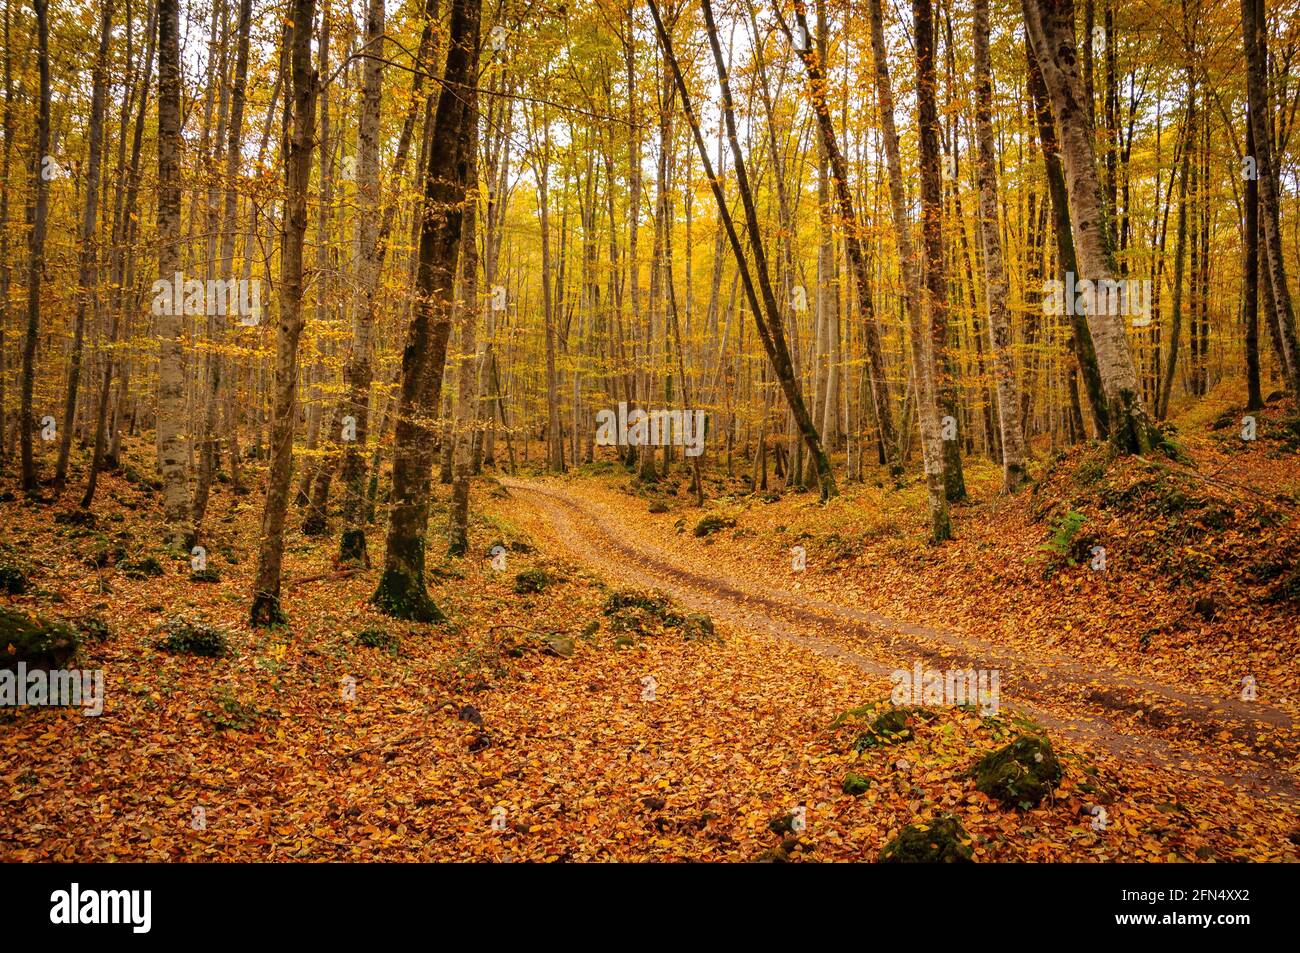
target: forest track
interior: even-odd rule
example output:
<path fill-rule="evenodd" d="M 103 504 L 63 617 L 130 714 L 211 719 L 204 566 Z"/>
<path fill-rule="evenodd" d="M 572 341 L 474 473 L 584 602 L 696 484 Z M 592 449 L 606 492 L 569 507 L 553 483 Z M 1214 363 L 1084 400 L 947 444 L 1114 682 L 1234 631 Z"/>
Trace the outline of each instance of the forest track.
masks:
<path fill-rule="evenodd" d="M 663 589 L 683 604 L 747 629 L 770 634 L 881 677 L 919 661 L 927 668 L 1000 670 L 1001 694 L 1011 707 L 1052 731 L 1126 759 L 1210 779 L 1256 796 L 1300 806 L 1300 780 L 1277 767 L 1297 763 L 1296 725 L 1288 713 L 1262 705 L 1194 693 L 1103 665 L 1049 651 L 1026 652 L 1017 647 L 903 621 L 847 605 L 683 564 L 679 557 L 628 531 L 609 507 L 574 490 L 573 485 L 508 478 L 501 482 L 546 520 L 538 529 L 554 538 L 587 567 L 620 584 Z"/>

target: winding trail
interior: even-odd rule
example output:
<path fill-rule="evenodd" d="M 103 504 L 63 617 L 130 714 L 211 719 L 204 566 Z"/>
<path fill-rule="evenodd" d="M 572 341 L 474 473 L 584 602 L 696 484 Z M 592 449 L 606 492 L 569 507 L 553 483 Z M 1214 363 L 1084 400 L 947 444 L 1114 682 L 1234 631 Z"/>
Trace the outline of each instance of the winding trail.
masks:
<path fill-rule="evenodd" d="M 766 633 L 882 677 L 920 661 L 926 668 L 999 670 L 1001 697 L 1032 720 L 1083 745 L 1152 766 L 1205 778 L 1259 798 L 1274 799 L 1291 808 L 1300 807 L 1300 780 L 1277 766 L 1296 764 L 1296 725 L 1289 714 L 1266 706 L 1194 693 L 1055 652 L 1025 650 L 958 633 L 891 619 L 841 602 L 834 602 L 709 569 L 707 554 L 690 566 L 677 554 L 629 531 L 625 520 L 597 494 L 580 494 L 572 483 L 507 478 L 501 481 L 524 506 L 521 515 L 533 530 L 552 537 L 588 568 L 618 584 L 661 588 L 683 604 L 750 631 Z"/>

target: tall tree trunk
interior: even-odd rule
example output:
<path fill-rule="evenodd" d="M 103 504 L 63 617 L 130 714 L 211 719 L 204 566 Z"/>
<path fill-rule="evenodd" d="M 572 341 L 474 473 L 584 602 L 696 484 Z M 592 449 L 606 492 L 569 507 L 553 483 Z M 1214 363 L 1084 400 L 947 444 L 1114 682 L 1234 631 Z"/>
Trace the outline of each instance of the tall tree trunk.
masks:
<path fill-rule="evenodd" d="M 155 321 L 159 343 L 159 383 L 157 399 L 157 451 L 163 486 L 163 507 L 172 545 L 188 548 L 193 538 L 186 458 L 186 421 L 183 341 L 185 320 L 176 307 L 165 307 Z M 181 215 L 180 154 L 183 147 L 181 132 L 181 81 L 179 51 L 179 0 L 159 0 L 158 198 L 157 203 L 157 229 L 160 279 L 171 284 L 181 270 Z"/>
<path fill-rule="evenodd" d="M 1288 384 L 1293 394 L 1300 395 L 1300 353 L 1298 353 L 1294 310 L 1288 283 L 1279 222 L 1280 182 L 1269 124 L 1267 29 L 1263 0 L 1241 0 L 1249 118 L 1252 126 L 1259 194 L 1259 209 L 1264 237 L 1263 248 L 1282 349 L 1283 367 Z"/>
<path fill-rule="evenodd" d="M 854 271 L 857 300 L 867 355 L 870 380 L 880 436 L 885 449 L 887 465 L 892 476 L 899 477 L 902 472 L 899 456 L 899 440 L 893 417 L 893 404 L 871 292 L 871 275 L 858 233 L 858 219 L 849 188 L 847 163 L 837 141 L 826 97 L 827 80 L 818 56 L 809 48 L 799 53 L 808 73 L 810 90 L 822 145 L 830 166 L 838 209 L 845 226 L 844 238 L 847 254 Z M 803 1 L 796 0 L 795 7 L 798 24 L 805 37 L 810 36 Z"/>
<path fill-rule="evenodd" d="M 1261 385 L 1259 345 L 1259 206 L 1258 179 L 1248 175 L 1244 185 L 1245 220 L 1243 233 L 1244 245 L 1243 278 L 1243 314 L 1245 326 L 1245 356 L 1248 390 L 1247 410 L 1258 410 L 1264 407 Z M 1246 133 L 1246 154 L 1253 157 L 1255 153 L 1252 123 L 1248 119 Z"/>
<path fill-rule="evenodd" d="M 96 241 L 104 132 L 104 116 L 106 108 L 107 63 L 113 13 L 113 0 L 103 0 L 98 51 L 92 75 L 92 88 L 86 180 L 79 240 L 78 292 L 65 402 L 55 475 L 55 489 L 61 492 L 66 482 L 83 357 L 87 308 L 97 311 L 98 266 Z"/>
<path fill-rule="evenodd" d="M 1069 203 L 1058 143 L 1046 89 L 1032 46 L 1026 37 L 1026 52 L 1030 87 L 1034 105 L 1054 221 L 1054 233 L 1056 238 L 1059 276 L 1063 280 L 1066 273 L 1077 274 L 1078 266 L 1070 220 Z M 1104 439 L 1110 435 L 1104 388 L 1086 316 L 1071 308 L 1070 322 L 1072 330 L 1071 343 L 1087 395 L 1095 430 L 1098 437 Z"/>
<path fill-rule="evenodd" d="M 250 616 L 251 625 L 270 625 L 285 621 L 280 599 L 285 517 L 289 499 L 295 426 L 297 421 L 298 346 L 305 319 L 302 310 L 305 236 L 308 224 L 307 197 L 315 139 L 315 126 L 319 78 L 312 66 L 311 42 L 316 0 L 293 0 L 286 42 L 290 44 L 290 82 L 285 99 L 292 104 L 292 128 L 286 111 L 284 138 L 285 198 L 281 259 L 279 307 L 267 494 L 262 519 L 258 564 Z"/>
<path fill-rule="evenodd" d="M 1177 230 L 1174 257 L 1173 295 L 1167 360 L 1155 407 L 1156 418 L 1162 420 L 1167 416 L 1177 363 L 1182 322 L 1184 263 L 1187 243 L 1188 195 L 1188 183 L 1191 172 L 1190 163 L 1196 125 L 1196 93 L 1190 69 L 1189 71 L 1188 102 L 1178 197 Z"/>
<path fill-rule="evenodd" d="M 457 371 L 457 398 L 455 426 L 450 437 L 453 442 L 454 471 L 448 530 L 448 553 L 453 556 L 463 556 L 468 550 L 468 519 L 473 450 L 473 432 L 477 418 L 476 382 L 479 376 L 476 332 L 479 312 L 477 224 L 478 216 L 478 100 L 476 88 L 467 91 L 466 142 L 464 146 L 467 162 L 466 178 L 467 194 L 462 240 L 462 300 L 460 309 L 459 364 Z"/>
<path fill-rule="evenodd" d="M 930 0 L 912 0 L 917 69 L 917 116 L 920 165 L 923 246 L 925 254 L 925 283 L 928 295 L 932 348 L 931 365 L 924 371 L 938 375 L 937 389 L 941 410 L 954 423 L 958 416 L 958 406 L 948 352 L 948 329 L 949 307 L 943 236 L 943 212 L 936 88 L 934 21 Z M 945 492 L 949 502 L 964 500 L 966 495 L 959 439 L 943 439 L 942 444 Z"/>
<path fill-rule="evenodd" d="M 339 548 L 339 562 L 369 565 L 364 517 L 365 468 L 364 456 L 369 434 L 370 390 L 373 376 L 372 339 L 377 307 L 383 251 L 380 246 L 379 143 L 382 92 L 385 9 L 383 0 L 369 0 L 366 41 L 368 54 L 363 70 L 362 99 L 358 124 L 358 144 L 356 176 L 360 207 L 357 225 L 356 265 L 358 285 L 352 301 L 352 342 L 344 372 L 348 393 L 343 424 L 350 424 L 349 438 L 345 443 L 342 468 L 344 525 Z M 409 145 L 421 81 L 418 74 L 399 145 L 399 155 L 403 160 Z M 426 20 L 420 50 L 426 56 L 430 21 Z M 385 209 L 384 224 L 390 227 L 388 213 L 392 206 Z"/>
<path fill-rule="evenodd" d="M 833 474 L 816 426 L 801 394 L 780 320 L 780 313 L 771 284 L 754 201 L 737 132 L 728 73 L 722 54 L 709 0 L 702 2 L 707 31 L 722 91 L 722 109 L 734 162 L 737 184 L 745 213 L 757 284 L 756 289 L 720 184 L 714 174 L 681 71 L 654 0 L 648 0 L 662 47 L 674 76 L 692 132 L 725 227 L 760 337 L 800 433 L 814 459 L 822 500 L 838 495 Z"/>
<path fill-rule="evenodd" d="M 895 109 L 884 36 L 881 0 L 869 0 L 876 91 L 888 170 L 890 200 L 895 242 L 904 284 L 904 307 L 909 321 L 911 369 L 917 396 L 919 427 L 921 432 L 923 465 L 926 478 L 932 542 L 939 543 L 952 537 L 952 527 L 944 485 L 940 416 L 930 338 L 925 326 L 918 266 L 907 215 L 898 138 L 894 120 Z"/>
<path fill-rule="evenodd" d="M 1076 250 L 1082 278 L 1095 282 L 1115 282 L 1118 274 L 1110 241 L 1105 204 L 1079 76 L 1073 29 L 1073 0 L 1022 0 L 1027 29 L 1049 97 L 1059 137 Z M 1088 323 L 1105 392 L 1111 443 L 1122 452 L 1146 454 L 1162 440 L 1143 405 L 1125 325 L 1125 315 L 1117 313 L 1096 314 L 1090 309 Z"/>
<path fill-rule="evenodd" d="M 983 242 L 989 332 L 997 391 L 1005 490 L 1014 493 L 1026 479 L 1024 439 L 1019 410 L 1019 395 L 1015 380 L 1010 317 L 1006 301 L 1008 290 L 999 229 L 997 177 L 992 120 L 992 81 L 989 51 L 989 0 L 974 0 L 974 56 L 976 91 L 976 125 L 980 198 L 980 226 Z"/>
<path fill-rule="evenodd" d="M 427 594 L 424 578 L 432 457 L 429 423 L 439 405 L 455 283 L 468 165 L 465 140 L 471 136 L 465 92 L 477 79 L 481 0 L 454 0 L 451 9 L 447 57 L 429 145 L 418 253 L 416 300 L 403 357 L 401 389 L 396 418 L 391 510 L 384 570 L 372 601 L 381 610 L 396 617 L 431 622 L 445 618 Z"/>

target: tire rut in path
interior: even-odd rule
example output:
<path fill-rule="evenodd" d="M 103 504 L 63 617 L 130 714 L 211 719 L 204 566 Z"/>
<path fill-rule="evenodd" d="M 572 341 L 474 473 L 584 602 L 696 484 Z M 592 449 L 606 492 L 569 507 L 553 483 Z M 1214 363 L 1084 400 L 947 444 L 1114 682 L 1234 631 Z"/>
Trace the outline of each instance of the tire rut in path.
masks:
<path fill-rule="evenodd" d="M 1048 652 L 1036 657 L 973 637 L 894 620 L 870 611 L 701 573 L 674 563 L 667 554 L 634 544 L 590 504 L 551 486 L 507 478 L 501 482 L 545 517 L 556 539 L 581 561 L 609 575 L 647 578 L 688 606 L 847 663 L 869 674 L 883 676 L 920 660 L 927 668 L 998 668 L 1002 674 L 1001 692 L 1013 697 L 1018 709 L 1044 727 L 1119 756 L 1214 780 L 1260 795 L 1272 795 L 1300 805 L 1300 785 L 1286 773 L 1234 746 L 1229 765 L 1211 763 L 1201 746 L 1176 745 L 1157 735 L 1134 732 L 1132 724 L 1112 725 L 1110 718 L 1137 713 L 1159 725 L 1174 725 L 1206 743 L 1225 730 L 1239 741 L 1252 742 L 1261 731 L 1294 728 L 1292 717 L 1279 710 L 1196 694 L 1102 667 L 1090 668 L 1069 657 Z M 1079 717 L 1061 709 L 1073 697 L 1077 704 L 1100 707 L 1106 718 Z M 1294 750 L 1276 752 L 1289 760 Z"/>

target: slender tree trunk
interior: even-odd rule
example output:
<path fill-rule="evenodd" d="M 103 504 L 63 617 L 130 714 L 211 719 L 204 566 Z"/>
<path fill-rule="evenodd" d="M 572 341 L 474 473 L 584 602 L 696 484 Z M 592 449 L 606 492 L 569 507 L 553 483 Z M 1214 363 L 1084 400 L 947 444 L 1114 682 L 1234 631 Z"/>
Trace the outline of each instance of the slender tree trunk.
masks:
<path fill-rule="evenodd" d="M 844 239 L 847 253 L 854 272 L 857 301 L 867 354 L 868 368 L 881 440 L 885 448 L 887 466 L 894 477 L 903 473 L 898 454 L 899 440 L 893 417 L 893 402 L 871 293 L 872 285 L 870 271 L 858 233 L 858 219 L 849 188 L 847 163 L 838 145 L 826 96 L 827 78 L 817 55 L 808 49 L 799 53 L 808 73 L 810 90 L 823 148 L 830 165 L 838 209 L 845 225 Z M 796 0 L 795 6 L 798 23 L 806 38 L 810 35 L 802 0 Z"/>
<path fill-rule="evenodd" d="M 780 321 L 780 314 L 771 284 L 754 201 L 737 132 L 728 74 L 721 52 L 711 6 L 708 0 L 702 3 L 709 40 L 722 89 L 722 109 L 733 157 L 738 189 L 744 207 L 757 284 L 756 289 L 720 183 L 715 176 L 685 82 L 654 0 L 648 0 L 662 48 L 671 69 L 709 182 L 727 233 L 758 332 L 800 433 L 815 461 L 822 500 L 839 494 L 816 426 L 800 391 Z"/>
<path fill-rule="evenodd" d="M 477 418 L 476 383 L 479 377 L 476 332 L 479 312 L 477 224 L 478 216 L 478 90 L 467 91 L 466 141 L 463 146 L 467 159 L 467 197 L 462 238 L 462 299 L 460 311 L 460 361 L 457 371 L 458 389 L 455 426 L 450 438 L 453 442 L 454 471 L 448 530 L 448 553 L 453 556 L 463 556 L 468 550 L 468 519 L 473 450 L 473 431 Z"/>
<path fill-rule="evenodd" d="M 66 394 L 55 476 L 55 491 L 61 491 L 66 483 L 83 358 L 87 308 L 97 313 L 98 257 L 96 243 L 106 103 L 108 54 L 113 14 L 113 0 L 103 0 L 98 51 L 92 75 L 92 88 L 87 165 L 80 236 L 78 291 Z"/>
<path fill-rule="evenodd" d="M 992 79 L 989 52 L 989 0 L 974 0 L 974 56 L 976 91 L 976 128 L 978 148 L 980 227 L 983 243 L 988 323 L 997 392 L 1005 491 L 1014 493 L 1026 479 L 1024 437 L 1019 413 L 1020 399 L 1015 379 L 1010 318 L 1007 302 L 1008 287 L 1003 258 L 999 226 L 996 162 L 992 121 Z"/>
<path fill-rule="evenodd" d="M 157 399 L 157 451 L 163 486 L 163 507 L 172 545 L 188 548 L 193 536 L 186 458 L 184 316 L 174 307 L 164 307 L 155 322 L 159 343 L 159 383 Z M 181 208 L 180 163 L 183 142 L 181 134 L 181 81 L 179 51 L 179 0 L 159 0 L 158 200 L 157 205 L 157 229 L 160 279 L 171 284 L 181 270 Z"/>
<path fill-rule="evenodd" d="M 920 166 L 923 246 L 925 254 L 925 283 L 928 295 L 932 347 L 931 364 L 924 372 L 936 374 L 940 408 L 954 427 L 958 416 L 958 406 L 948 352 L 949 301 L 944 251 L 942 187 L 940 174 L 939 125 L 936 103 L 935 47 L 933 14 L 930 0 L 912 0 L 917 70 L 917 114 Z M 942 444 L 945 492 L 949 502 L 964 500 L 966 495 L 959 439 L 943 439 Z"/>
<path fill-rule="evenodd" d="M 1196 97 L 1195 88 L 1189 74 L 1189 94 L 1179 186 L 1177 227 L 1174 257 L 1173 296 L 1167 360 L 1155 408 L 1156 418 L 1162 420 L 1167 416 L 1178 358 L 1182 319 L 1184 264 L 1187 241 L 1187 224 L 1188 214 L 1187 203 L 1193 136 L 1193 131 L 1196 127 Z"/>
<path fill-rule="evenodd" d="M 40 296 L 48 213 L 48 182 L 46 174 L 50 136 L 50 84 L 48 38 L 48 0 L 32 0 L 37 30 L 38 102 L 34 149 L 31 157 L 32 195 L 28 208 L 29 239 L 28 254 L 27 322 L 22 361 L 22 385 L 20 399 L 20 441 L 23 490 L 29 494 L 38 493 L 38 481 L 33 452 L 33 414 L 34 380 L 40 319 Z"/>
<path fill-rule="evenodd" d="M 907 216 L 898 137 L 894 120 L 895 108 L 884 37 L 881 0 L 870 0 L 869 4 L 876 90 L 888 169 L 890 200 L 895 242 L 904 282 L 904 308 L 909 322 L 911 368 L 917 396 L 919 426 L 922 440 L 923 467 L 926 478 L 932 542 L 939 543 L 952 537 L 952 527 L 944 485 L 940 417 L 930 338 L 925 325 L 918 267 Z"/>
<path fill-rule="evenodd" d="M 1248 175 L 1244 185 L 1245 222 L 1243 231 L 1244 245 L 1243 279 L 1243 306 L 1245 329 L 1245 356 L 1248 390 L 1247 410 L 1258 410 L 1265 407 L 1261 387 L 1259 344 L 1259 199 L 1257 178 Z M 1246 154 L 1253 157 L 1255 153 L 1252 123 L 1248 119 L 1246 134 Z"/>
<path fill-rule="evenodd" d="M 298 347 L 303 325 L 304 243 L 308 224 L 307 197 L 315 139 L 315 125 L 319 79 L 311 64 L 311 42 L 316 0 L 293 0 L 286 40 L 290 45 L 291 82 L 285 96 L 292 109 L 292 128 L 286 111 L 284 136 L 285 198 L 279 294 L 279 309 L 267 493 L 262 520 L 258 565 L 249 620 L 255 626 L 276 624 L 285 620 L 280 601 L 285 516 L 289 500 L 294 437 L 297 419 Z"/>

